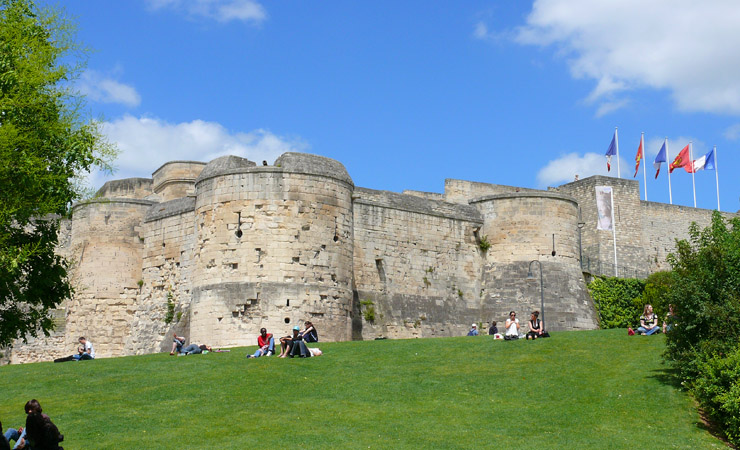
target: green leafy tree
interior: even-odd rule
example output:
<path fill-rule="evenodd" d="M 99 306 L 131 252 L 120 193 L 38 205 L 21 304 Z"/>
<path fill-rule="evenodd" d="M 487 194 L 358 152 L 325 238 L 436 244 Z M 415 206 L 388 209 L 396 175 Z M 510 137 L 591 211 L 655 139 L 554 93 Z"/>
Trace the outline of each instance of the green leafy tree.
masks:
<path fill-rule="evenodd" d="M 99 122 L 81 117 L 85 99 L 75 93 L 72 83 L 83 66 L 84 50 L 74 41 L 75 27 L 59 10 L 37 7 L 31 0 L 0 0 L 0 346 L 8 345 L 14 339 L 49 331 L 54 326 L 47 312 L 71 294 L 66 262 L 53 251 L 57 244 L 58 218 L 67 214 L 70 204 L 82 194 L 80 178 L 94 168 L 110 170 L 109 163 L 115 155 L 115 149 L 102 138 Z"/>
<path fill-rule="evenodd" d="M 662 321 L 668 311 L 668 305 L 670 301 L 669 297 L 672 283 L 672 273 L 668 271 L 662 271 L 651 274 L 645 281 L 645 287 L 642 296 L 642 304 L 651 304 L 655 312 L 661 321 L 660 323 L 662 326 Z"/>
<path fill-rule="evenodd" d="M 677 325 L 667 336 L 667 356 L 681 372 L 685 379 L 694 379 L 698 374 L 698 364 L 709 356 L 730 354 L 740 343 L 740 219 L 734 218 L 728 224 L 719 213 L 714 212 L 710 226 L 701 231 L 694 222 L 690 227 L 688 240 L 677 241 L 676 251 L 668 255 L 668 261 L 673 267 L 672 287 L 669 298 L 676 307 Z"/>

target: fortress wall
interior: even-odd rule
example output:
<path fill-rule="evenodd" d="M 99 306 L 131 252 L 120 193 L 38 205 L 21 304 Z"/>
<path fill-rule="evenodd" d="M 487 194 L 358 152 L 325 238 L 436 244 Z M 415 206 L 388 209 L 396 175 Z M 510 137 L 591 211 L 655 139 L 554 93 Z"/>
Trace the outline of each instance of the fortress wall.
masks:
<path fill-rule="evenodd" d="M 479 209 L 484 219 L 484 225 L 479 232 L 481 236 L 487 236 L 491 245 L 486 255 L 486 262 L 482 272 L 482 313 L 485 318 L 504 324 L 510 310 L 515 310 L 522 325 L 528 320 L 530 311 L 541 309 L 540 264 L 544 286 L 544 318 L 548 330 L 593 329 L 597 327 L 596 315 L 578 264 L 578 248 L 576 231 L 578 216 L 577 204 L 574 198 L 565 195 L 539 191 L 502 194 L 473 199 L 470 203 Z M 531 266 L 534 279 L 526 280 Z M 555 237 L 555 256 L 553 256 L 553 233 Z M 532 260 L 540 262 L 530 264 Z"/>
<path fill-rule="evenodd" d="M 153 202 L 141 200 L 112 198 L 92 201 L 76 205 L 73 209 L 71 237 L 71 253 L 76 264 L 72 271 L 71 281 L 76 290 L 74 296 L 67 303 L 66 339 L 64 353 L 72 354 L 77 346 L 77 337 L 85 336 L 94 344 L 97 357 L 119 356 L 130 353 L 125 345 L 131 334 L 131 326 L 139 291 L 138 281 L 142 278 L 142 263 L 143 243 L 140 236 L 142 218 Z"/>
<path fill-rule="evenodd" d="M 650 272 L 671 269 L 666 260 L 667 254 L 675 250 L 675 239 L 689 239 L 689 225 L 695 221 L 701 230 L 710 225 L 713 211 L 684 206 L 642 201 L 641 206 L 644 242 L 644 246 Z M 723 217 L 728 220 L 739 216 L 735 213 L 722 213 Z"/>
<path fill-rule="evenodd" d="M 588 178 L 558 187 L 555 191 L 576 197 L 581 208 L 582 220 L 585 224 L 582 230 L 582 248 L 584 258 L 589 258 L 612 264 L 614 259 L 613 231 L 597 230 L 598 216 L 595 190 L 595 186 L 611 186 L 613 190 L 613 209 L 617 238 L 618 266 L 645 271 L 649 270 L 649 259 L 646 254 L 645 249 L 643 217 L 643 209 L 640 201 L 639 184 L 636 180 L 632 180 L 601 176 L 593 176 Z"/>
<path fill-rule="evenodd" d="M 453 179 L 445 179 L 445 201 L 450 202 L 464 204 L 468 204 L 469 200 L 474 198 L 491 195 L 520 192 L 541 192 L 540 190 L 525 188 L 470 181 Z"/>
<path fill-rule="evenodd" d="M 139 300 L 132 323 L 133 332 L 125 345 L 131 353 L 140 354 L 170 350 L 172 333 L 188 337 L 193 265 L 193 251 L 195 239 L 194 197 L 187 197 L 152 206 L 147 213 L 142 228 L 142 236 L 144 240 L 144 250 L 142 264 L 142 284 L 138 298 Z"/>
<path fill-rule="evenodd" d="M 295 325 L 301 326 L 305 320 L 313 320 L 323 340 L 346 340 L 350 338 L 353 222 L 351 196 L 353 185 L 342 164 L 318 156 L 286 153 L 275 162 L 276 166 L 258 166 L 241 158 L 227 157 L 214 160 L 204 170 L 196 183 L 197 199 L 195 209 L 196 231 L 195 261 L 190 327 L 191 339 L 219 346 L 254 345 L 261 326 L 278 336 L 286 334 Z"/>
<path fill-rule="evenodd" d="M 445 201 L 445 196 L 444 194 L 428 192 L 419 191 L 411 190 L 405 190 L 401 193 L 404 195 L 410 195 L 423 198 L 429 200 Z"/>
<path fill-rule="evenodd" d="M 353 318 L 353 339 L 370 339 L 380 336 L 396 338 L 464 335 L 471 323 L 480 321 L 479 275 L 482 258 L 472 232 L 483 224 L 474 208 L 400 194 L 356 188 L 354 203 L 355 238 L 354 243 L 355 300 Z M 365 317 L 369 308 L 375 311 L 375 321 L 368 321 Z"/>
<path fill-rule="evenodd" d="M 153 192 L 159 195 L 163 201 L 167 201 L 186 197 L 190 191 L 194 190 L 194 184 L 197 177 L 206 165 L 207 163 L 191 161 L 172 161 L 164 164 L 153 173 L 152 177 L 153 187 Z"/>
<path fill-rule="evenodd" d="M 126 178 L 128 179 L 112 180 L 107 182 L 96 192 L 96 198 L 124 198 L 143 199 L 152 193 L 152 179 L 146 178 Z"/>

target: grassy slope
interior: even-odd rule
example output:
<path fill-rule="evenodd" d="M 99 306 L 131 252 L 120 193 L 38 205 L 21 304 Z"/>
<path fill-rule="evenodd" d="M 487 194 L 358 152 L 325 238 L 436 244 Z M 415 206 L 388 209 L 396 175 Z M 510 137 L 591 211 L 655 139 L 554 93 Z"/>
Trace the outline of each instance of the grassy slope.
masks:
<path fill-rule="evenodd" d="M 189 448 L 263 448 L 267 449 L 310 448 L 635 448 L 720 448 L 724 445 L 703 430 L 689 396 L 672 386 L 665 368 L 660 362 L 664 336 L 627 338 L 625 330 L 553 333 L 553 338 L 531 342 L 492 341 L 488 336 L 433 339 L 320 344 L 326 355 L 312 359 L 245 358 L 246 349 L 236 349 L 228 353 L 175 357 L 162 354 L 59 364 L 47 363 L 0 367 L 0 418 L 5 426 L 19 426 L 24 419 L 23 403 L 36 397 L 66 437 L 64 446 L 71 449 L 116 448 L 184 449 Z"/>

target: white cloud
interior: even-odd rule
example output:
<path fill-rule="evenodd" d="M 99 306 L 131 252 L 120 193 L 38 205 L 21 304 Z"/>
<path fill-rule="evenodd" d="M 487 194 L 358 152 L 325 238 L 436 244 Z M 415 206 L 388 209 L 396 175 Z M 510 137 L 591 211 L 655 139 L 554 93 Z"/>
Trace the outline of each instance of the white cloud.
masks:
<path fill-rule="evenodd" d="M 740 124 L 734 124 L 726 129 L 724 133 L 725 138 L 731 141 L 735 141 L 739 139 L 740 139 Z"/>
<path fill-rule="evenodd" d="M 218 157 L 226 155 L 235 155 L 260 163 L 265 160 L 271 163 L 281 154 L 288 151 L 305 151 L 309 146 L 299 138 L 286 138 L 262 129 L 245 132 L 231 133 L 219 123 L 199 120 L 174 124 L 153 118 L 127 116 L 103 124 L 103 131 L 110 141 L 118 146 L 120 153 L 114 165 L 117 170 L 112 176 L 94 172 L 89 179 L 89 184 L 98 189 L 106 180 L 134 177 L 151 177 L 152 172 L 166 162 L 174 160 L 190 160 L 207 162 Z"/>
<path fill-rule="evenodd" d="M 594 175 L 602 175 L 617 176 L 617 165 L 616 158 L 612 157 L 612 171 L 607 173 L 606 158 L 604 154 L 588 153 L 581 155 L 575 152 L 564 155 L 557 159 L 551 161 L 537 173 L 537 182 L 540 187 L 555 186 L 574 181 L 575 175 L 582 179 Z M 621 163 L 621 169 L 625 168 L 625 162 L 622 158 Z M 622 170 L 622 175 L 625 175 L 624 170 Z"/>
<path fill-rule="evenodd" d="M 259 23 L 265 20 L 267 16 L 266 12 L 262 5 L 254 0 L 147 0 L 152 9 L 160 9 L 167 8 L 184 12 L 192 16 L 201 16 L 221 22 L 228 22 L 234 20 L 238 21 Z"/>
<path fill-rule="evenodd" d="M 631 0 L 609 1 L 577 0 L 536 0 L 524 26 L 519 28 L 516 40 L 521 43 L 543 46 L 555 45 L 560 55 L 567 59 L 572 75 L 577 78 L 593 79 L 598 83 L 588 98 L 592 101 L 620 102 L 613 96 L 626 90 L 641 88 L 668 89 L 680 110 L 740 114 L 740 52 L 735 51 L 740 45 L 740 34 L 736 25 L 740 22 L 740 12 L 736 0 L 717 0 L 709 2 L 698 2 L 691 0 Z"/>
<path fill-rule="evenodd" d="M 81 76 L 77 84 L 77 89 L 91 100 L 103 103 L 117 103 L 132 107 L 138 106 L 141 102 L 141 98 L 135 88 L 129 85 L 121 83 L 94 70 L 87 70 Z"/>

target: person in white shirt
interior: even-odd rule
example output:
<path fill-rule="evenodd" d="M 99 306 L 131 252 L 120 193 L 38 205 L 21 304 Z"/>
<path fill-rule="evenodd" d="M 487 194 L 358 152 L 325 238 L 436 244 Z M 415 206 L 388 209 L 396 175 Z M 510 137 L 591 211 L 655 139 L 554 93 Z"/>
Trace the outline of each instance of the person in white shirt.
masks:
<path fill-rule="evenodd" d="M 515 311 L 510 311 L 509 317 L 506 321 L 505 326 L 506 330 L 505 335 L 505 339 L 518 339 L 520 326 L 519 321 L 516 317 Z"/>
<path fill-rule="evenodd" d="M 95 358 L 95 353 L 94 349 L 93 344 L 84 337 L 80 337 L 78 340 L 81 346 L 78 349 L 78 355 L 75 355 L 72 357 L 78 361 L 83 360 L 91 360 Z"/>

